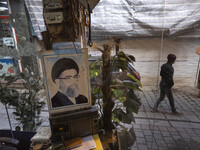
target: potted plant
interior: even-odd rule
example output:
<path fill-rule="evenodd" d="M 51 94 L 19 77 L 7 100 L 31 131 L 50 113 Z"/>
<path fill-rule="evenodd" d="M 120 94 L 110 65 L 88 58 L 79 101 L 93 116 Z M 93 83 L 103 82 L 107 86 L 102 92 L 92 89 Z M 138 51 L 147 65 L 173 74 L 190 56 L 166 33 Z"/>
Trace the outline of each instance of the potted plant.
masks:
<path fill-rule="evenodd" d="M 39 126 L 41 125 L 42 121 L 40 118 L 41 109 L 45 106 L 45 102 L 40 99 L 38 93 L 42 88 L 43 86 L 39 76 L 33 73 L 33 71 L 28 67 L 24 67 L 24 72 L 19 74 L 20 75 L 12 76 L 5 76 L 5 74 L 2 78 L 8 83 L 4 84 L 6 85 L 0 84 L 0 100 L 4 105 L 8 105 L 12 107 L 14 111 L 13 112 L 14 115 L 16 120 L 18 121 L 20 126 L 22 127 L 23 131 L 36 131 Z M 19 90 L 17 90 L 11 87 L 12 83 L 13 83 L 18 80 L 21 80 L 23 83 L 23 89 Z"/>
<path fill-rule="evenodd" d="M 106 135 L 107 134 L 111 133 L 113 129 L 117 129 L 119 131 L 119 135 L 121 140 L 121 145 L 122 149 L 127 148 L 134 143 L 135 137 L 134 128 L 129 129 L 125 128 L 123 123 L 130 124 L 135 121 L 134 119 L 133 112 L 138 114 L 138 110 L 141 104 L 140 100 L 135 94 L 134 90 L 140 90 L 141 84 L 139 75 L 132 65 L 133 61 L 135 61 L 135 57 L 131 55 L 128 55 L 121 51 L 114 56 L 111 55 L 111 51 L 115 43 L 109 42 L 111 43 L 104 44 L 102 48 L 96 47 L 94 48 L 102 52 L 102 56 L 100 60 L 90 63 L 90 73 L 91 77 L 92 87 L 91 93 L 92 93 L 93 104 L 98 105 L 100 114 L 100 127 L 105 130 Z"/>

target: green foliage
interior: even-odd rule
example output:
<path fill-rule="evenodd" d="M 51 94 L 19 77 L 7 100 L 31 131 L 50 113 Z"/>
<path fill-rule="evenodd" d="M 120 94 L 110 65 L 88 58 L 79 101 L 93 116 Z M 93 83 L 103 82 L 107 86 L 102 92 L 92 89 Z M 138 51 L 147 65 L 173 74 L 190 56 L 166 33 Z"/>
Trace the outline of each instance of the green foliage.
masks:
<path fill-rule="evenodd" d="M 14 114 L 15 118 L 19 123 L 22 127 L 24 131 L 36 131 L 37 127 L 41 125 L 42 121 L 40 118 L 41 109 L 45 106 L 45 102 L 41 101 L 38 95 L 38 92 L 43 88 L 43 84 L 40 79 L 39 76 L 33 73 L 30 68 L 26 67 L 24 70 L 24 72 L 19 75 L 14 77 L 12 76 L 7 77 L 3 77 L 6 82 L 7 80 L 7 82 L 4 87 L 1 83 L 1 87 L 0 102 L 13 106 L 14 110 L 13 114 Z M 24 88 L 23 92 L 15 90 L 11 88 L 10 87 L 11 84 L 20 79 L 23 83 Z"/>
<path fill-rule="evenodd" d="M 17 103 L 17 99 L 19 98 L 19 94 L 17 90 L 11 88 L 8 86 L 12 83 L 10 81 L 8 85 L 8 83 L 4 85 L 5 84 L 0 83 L 0 102 L 4 104 L 5 105 L 12 101 L 13 103 Z M 5 75 L 3 75 L 2 78 L 5 78 Z"/>
<path fill-rule="evenodd" d="M 135 90 L 141 91 L 142 84 L 134 75 L 129 72 L 131 72 L 130 68 L 128 64 L 135 62 L 135 57 L 131 55 L 128 55 L 121 51 L 115 56 L 111 56 L 111 52 L 112 46 L 108 44 L 104 44 L 103 49 L 99 48 L 95 48 L 102 52 L 101 62 L 99 58 L 96 62 L 90 62 L 90 72 L 92 87 L 91 91 L 93 103 L 98 105 L 100 109 L 101 115 L 100 119 L 102 122 L 101 124 L 103 129 L 111 130 L 112 123 L 113 127 L 117 129 L 121 128 L 124 130 L 120 130 L 120 140 L 122 137 L 124 141 L 130 145 L 134 143 L 135 139 L 135 134 L 133 128 L 129 130 L 124 127 L 122 123 L 130 124 L 135 121 L 133 113 L 138 113 L 139 108 L 141 104 L 140 100 L 135 94 Z M 118 69 L 117 73 L 113 71 Z M 111 115 L 111 118 L 108 116 Z"/>

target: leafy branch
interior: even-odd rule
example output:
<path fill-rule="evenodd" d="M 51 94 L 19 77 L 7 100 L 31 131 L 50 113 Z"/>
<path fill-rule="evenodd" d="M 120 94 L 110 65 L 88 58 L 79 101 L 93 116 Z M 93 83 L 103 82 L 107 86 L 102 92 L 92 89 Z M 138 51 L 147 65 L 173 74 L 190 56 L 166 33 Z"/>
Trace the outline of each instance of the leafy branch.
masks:
<path fill-rule="evenodd" d="M 116 54 L 115 56 L 111 56 L 111 51 L 113 47 L 113 43 L 107 43 L 109 44 L 104 44 L 102 48 L 96 47 L 94 48 L 102 52 L 102 57 L 96 61 L 90 63 L 90 71 L 92 87 L 92 96 L 93 104 L 98 104 L 100 109 L 101 115 L 101 119 L 100 117 L 102 128 L 106 131 L 110 131 L 113 129 L 120 129 L 120 136 L 123 138 L 127 138 L 132 139 L 128 144 L 134 143 L 135 138 L 134 129 L 127 129 L 121 124 L 123 123 L 130 124 L 135 121 L 133 113 L 138 113 L 139 108 L 141 104 L 140 100 L 135 94 L 134 90 L 140 91 L 142 86 L 139 73 L 135 70 L 133 66 L 133 62 L 135 61 L 135 57 L 131 55 L 128 55 L 121 51 Z M 100 103 L 100 99 L 102 99 L 102 103 Z"/>

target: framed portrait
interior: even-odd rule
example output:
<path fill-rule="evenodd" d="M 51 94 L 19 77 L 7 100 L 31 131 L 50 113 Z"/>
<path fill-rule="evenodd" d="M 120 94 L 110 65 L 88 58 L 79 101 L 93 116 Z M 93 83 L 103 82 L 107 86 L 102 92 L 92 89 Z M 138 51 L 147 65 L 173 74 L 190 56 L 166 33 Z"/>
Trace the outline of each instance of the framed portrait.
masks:
<path fill-rule="evenodd" d="M 82 49 L 68 49 L 66 50 L 58 50 L 42 52 L 41 55 L 41 59 L 43 68 L 44 80 L 46 90 L 47 102 L 50 114 L 55 114 L 86 108 L 91 107 L 90 81 L 89 72 L 88 59 L 88 55 L 86 50 Z"/>

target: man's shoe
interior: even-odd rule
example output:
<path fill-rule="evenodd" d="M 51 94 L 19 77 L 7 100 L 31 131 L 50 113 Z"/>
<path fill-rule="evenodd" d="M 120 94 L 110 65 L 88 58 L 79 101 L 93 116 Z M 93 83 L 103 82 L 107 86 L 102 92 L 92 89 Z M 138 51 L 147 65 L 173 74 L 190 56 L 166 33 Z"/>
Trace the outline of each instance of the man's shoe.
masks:
<path fill-rule="evenodd" d="M 173 114 L 178 115 L 182 115 L 184 113 L 177 111 L 179 110 L 176 110 L 172 112 Z"/>

